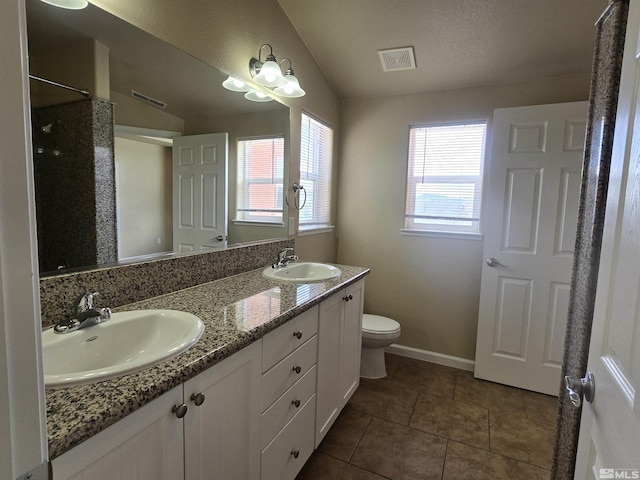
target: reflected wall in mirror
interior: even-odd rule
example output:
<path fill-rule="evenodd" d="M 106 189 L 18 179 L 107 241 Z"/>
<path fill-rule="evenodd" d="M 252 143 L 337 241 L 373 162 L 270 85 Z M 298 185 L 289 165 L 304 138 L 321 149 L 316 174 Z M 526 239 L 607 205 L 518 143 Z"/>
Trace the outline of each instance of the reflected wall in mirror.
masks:
<path fill-rule="evenodd" d="M 85 99 L 77 93 L 35 81 L 30 81 L 32 109 L 35 177 L 45 180 L 36 182 L 40 274 L 60 273 L 60 268 L 84 269 L 116 261 L 137 259 L 189 250 L 188 246 L 179 247 L 173 239 L 177 216 L 174 212 L 191 212 L 193 223 L 217 226 L 208 248 L 287 237 L 287 204 L 280 199 L 275 203 L 283 209 L 281 221 L 257 223 L 236 220 L 237 139 L 284 137 L 285 143 L 283 184 L 287 185 L 289 138 L 289 109 L 277 102 L 257 103 L 248 101 L 240 94 L 226 90 L 220 85 L 226 76 L 214 68 L 91 4 L 86 9 L 73 11 L 55 8 L 38 0 L 27 0 L 27 15 L 30 74 L 90 91 L 91 98 Z M 173 138 L 224 133 L 227 138 L 226 152 L 227 181 L 214 188 L 218 197 L 222 194 L 227 206 L 225 220 L 212 214 L 213 204 L 204 209 L 174 205 L 180 182 L 175 179 Z M 96 103 L 100 105 L 98 120 L 74 112 Z M 212 201 L 213 190 L 193 191 L 199 200 Z M 77 254 L 87 242 L 94 242 L 95 255 Z M 76 147 L 97 136 L 102 142 L 89 142 L 88 151 Z M 106 158 L 112 167 L 97 164 L 96 158 Z M 85 173 L 77 164 L 88 166 L 90 174 Z M 103 112 L 112 108 L 113 119 Z M 79 219 L 89 219 L 89 226 L 81 223 Z M 99 236 L 111 238 L 107 241 L 95 240 Z M 218 149 L 217 162 L 223 157 Z M 57 203 L 57 210 L 48 208 Z"/>

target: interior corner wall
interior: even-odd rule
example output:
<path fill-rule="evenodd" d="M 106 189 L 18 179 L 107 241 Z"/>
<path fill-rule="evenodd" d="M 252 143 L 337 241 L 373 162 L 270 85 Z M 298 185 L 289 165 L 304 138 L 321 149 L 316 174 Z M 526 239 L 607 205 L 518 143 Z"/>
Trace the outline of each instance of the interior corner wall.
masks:
<path fill-rule="evenodd" d="M 467 359 L 474 359 L 483 252 L 483 241 L 432 237 L 402 236 L 400 231 L 404 226 L 404 205 L 409 125 L 489 119 L 487 135 L 491 137 L 491 120 L 494 109 L 519 106 L 588 100 L 590 74 L 585 74 L 520 84 L 485 87 L 348 101 L 343 102 L 339 179 L 338 248 L 338 262 L 370 267 L 365 296 L 365 312 L 388 316 L 397 320 L 403 329 L 399 344 Z"/>

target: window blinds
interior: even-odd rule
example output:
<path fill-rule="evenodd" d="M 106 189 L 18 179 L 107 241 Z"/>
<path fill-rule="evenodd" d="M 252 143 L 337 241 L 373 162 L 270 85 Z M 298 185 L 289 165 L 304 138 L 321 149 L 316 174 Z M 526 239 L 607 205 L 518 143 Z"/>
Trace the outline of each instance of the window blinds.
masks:
<path fill-rule="evenodd" d="M 236 208 L 236 220 L 240 221 L 277 223 L 283 221 L 283 189 L 284 167 L 284 137 L 275 137 L 273 138 L 266 138 L 238 140 L 237 147 L 238 168 L 237 173 Z"/>
<path fill-rule="evenodd" d="M 331 198 L 331 178 L 333 139 L 333 129 L 321 123 L 302 112 L 300 164 L 300 183 L 304 188 L 304 192 L 300 192 L 300 205 L 304 200 L 306 191 L 306 202 L 300 211 L 299 224 L 300 230 L 310 229 L 329 226 L 330 222 Z"/>
<path fill-rule="evenodd" d="M 486 122 L 422 127 L 411 127 L 409 142 L 405 218 L 406 229 L 479 233 L 479 225 L 481 206 L 483 167 L 486 127 Z"/>

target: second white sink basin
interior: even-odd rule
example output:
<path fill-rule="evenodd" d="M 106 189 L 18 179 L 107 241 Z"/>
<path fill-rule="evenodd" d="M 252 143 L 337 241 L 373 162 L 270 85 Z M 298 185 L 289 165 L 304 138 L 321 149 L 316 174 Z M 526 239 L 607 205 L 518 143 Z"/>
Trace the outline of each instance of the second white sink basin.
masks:
<path fill-rule="evenodd" d="M 284 267 L 277 268 L 269 267 L 263 271 L 263 276 L 278 281 L 294 283 L 304 283 L 327 280 L 339 277 L 343 272 L 337 267 L 327 264 L 312 262 L 302 262 L 298 263 L 292 263 Z"/>
<path fill-rule="evenodd" d="M 172 310 L 141 310 L 113 313 L 109 321 L 83 329 L 63 334 L 54 333 L 53 329 L 45 330 L 42 335 L 45 386 L 50 387 L 93 383 L 134 372 L 172 358 L 192 347 L 200 338 L 204 330 L 204 323 L 196 316 L 189 313 Z"/>

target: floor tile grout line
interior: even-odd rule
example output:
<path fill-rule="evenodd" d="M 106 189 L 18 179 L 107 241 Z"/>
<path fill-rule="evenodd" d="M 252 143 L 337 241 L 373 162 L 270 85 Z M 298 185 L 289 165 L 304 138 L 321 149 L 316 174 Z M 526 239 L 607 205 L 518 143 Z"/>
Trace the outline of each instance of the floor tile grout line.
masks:
<path fill-rule="evenodd" d="M 444 474 L 446 466 L 446 462 L 449 445 L 449 439 L 447 439 L 446 442 L 445 447 L 445 451 L 444 455 L 443 460 L 441 475 L 441 480 L 444 480 Z"/>
<path fill-rule="evenodd" d="M 353 450 L 347 461 L 347 463 L 351 464 L 351 460 L 355 454 L 355 453 L 359 446 L 366 432 L 371 424 L 372 418 L 373 420 L 373 415 L 369 415 L 370 417 L 365 428 L 362 433 L 359 437 L 354 449 Z"/>

